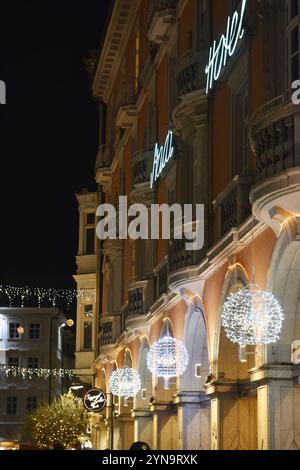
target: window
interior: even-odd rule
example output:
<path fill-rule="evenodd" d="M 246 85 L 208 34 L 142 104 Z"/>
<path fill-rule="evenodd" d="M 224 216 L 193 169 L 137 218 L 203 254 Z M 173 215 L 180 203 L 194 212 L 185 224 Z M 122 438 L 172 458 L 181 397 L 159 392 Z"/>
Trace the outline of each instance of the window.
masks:
<path fill-rule="evenodd" d="M 37 369 L 39 366 L 39 361 L 37 357 L 29 357 L 28 360 L 28 368 L 33 369 Z"/>
<path fill-rule="evenodd" d="M 95 223 L 95 213 L 87 213 L 86 218 L 86 224 L 89 225 L 94 225 Z"/>
<path fill-rule="evenodd" d="M 20 323 L 10 322 L 9 325 L 9 339 L 18 339 L 20 338 L 20 334 L 18 333 L 17 329 L 21 326 Z"/>
<path fill-rule="evenodd" d="M 7 399 L 7 404 L 6 409 L 7 415 L 16 415 L 17 413 L 17 397 L 15 396 L 8 396 Z"/>
<path fill-rule="evenodd" d="M 92 317 L 93 315 L 93 305 L 89 304 L 88 305 L 84 305 L 84 316 L 87 317 Z"/>
<path fill-rule="evenodd" d="M 249 152 L 248 133 L 248 82 L 246 81 L 238 90 L 234 97 L 234 112 L 233 141 L 234 149 L 233 176 L 240 175 L 248 175 L 248 156 Z"/>
<path fill-rule="evenodd" d="M 29 396 L 28 398 L 27 396 L 27 410 L 29 413 L 37 409 L 37 398 L 33 396 Z"/>
<path fill-rule="evenodd" d="M 39 339 L 40 337 L 40 324 L 36 323 L 32 323 L 30 324 L 29 333 L 29 338 L 32 339 Z"/>
<path fill-rule="evenodd" d="M 299 0 L 287 0 L 286 23 L 286 72 L 287 88 L 290 88 L 291 83 L 299 78 L 299 29 L 298 25 L 299 5 Z"/>
<path fill-rule="evenodd" d="M 137 94 L 139 88 L 139 84 L 140 64 L 140 33 L 139 29 L 138 29 L 135 34 L 135 93 Z"/>
<path fill-rule="evenodd" d="M 89 350 L 92 349 L 92 322 L 90 321 L 84 321 L 83 326 L 83 332 L 84 342 L 83 347 L 85 350 Z"/>
<path fill-rule="evenodd" d="M 7 361 L 7 365 L 10 367 L 18 367 L 19 365 L 19 358 L 17 357 L 9 357 Z"/>
<path fill-rule="evenodd" d="M 87 228 L 86 231 L 86 253 L 87 255 L 94 254 L 95 252 L 95 229 L 93 228 Z"/>

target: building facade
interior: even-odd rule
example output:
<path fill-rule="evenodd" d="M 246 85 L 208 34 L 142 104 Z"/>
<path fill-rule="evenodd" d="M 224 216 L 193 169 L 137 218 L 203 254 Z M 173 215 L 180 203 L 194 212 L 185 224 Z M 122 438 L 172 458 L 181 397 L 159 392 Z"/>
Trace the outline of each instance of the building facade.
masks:
<path fill-rule="evenodd" d="M 76 350 L 75 355 L 76 359 L 75 363 L 76 375 L 84 382 L 91 385 L 93 381 L 93 374 L 92 365 L 97 353 L 98 334 L 96 302 L 97 268 L 97 243 L 95 229 L 95 215 L 98 204 L 98 194 L 84 189 L 81 193 L 76 194 L 79 212 L 79 246 L 76 260 L 77 264 L 77 272 L 74 277 L 78 292 L 84 293 L 84 296 L 78 296 L 76 320 Z"/>
<path fill-rule="evenodd" d="M 97 279 L 99 327 L 99 347 L 94 365 L 95 383 L 110 395 L 107 410 L 94 424 L 94 440 L 98 448 L 128 449 L 133 440 L 147 441 L 153 449 L 299 449 L 300 401 L 299 367 L 291 351 L 300 334 L 299 294 L 300 290 L 300 201 L 299 107 L 291 103 L 291 83 L 299 77 L 299 36 L 300 4 L 297 0 L 117 0 L 113 5 L 102 46 L 93 68 L 91 83 L 93 96 L 98 100 L 100 116 L 99 149 L 96 161 L 96 181 L 99 186 L 100 201 L 117 205 L 119 195 L 126 195 L 131 203 L 142 203 L 149 207 L 154 203 L 205 204 L 205 242 L 202 250 L 186 251 L 184 240 L 106 240 L 99 245 Z M 279 342 L 265 347 L 248 347 L 242 363 L 237 345 L 229 341 L 221 325 L 222 306 L 228 295 L 249 284 L 253 271 L 259 288 L 272 292 L 283 307 L 285 318 Z M 153 378 L 147 368 L 146 358 L 150 345 L 165 333 L 167 327 L 171 334 L 185 344 L 189 357 L 188 370 L 165 391 L 162 380 Z M 140 371 L 143 391 L 127 406 L 116 401 L 113 424 L 109 380 L 112 371 L 126 364 Z M 163 146 L 169 131 L 173 133 L 174 155 L 152 188 L 150 182 L 155 145 Z"/>
<path fill-rule="evenodd" d="M 58 309 L 52 308 L 0 307 L 0 365 L 14 368 L 19 367 L 25 369 L 43 369 L 72 368 L 73 364 L 67 354 L 66 343 L 64 336 L 65 317 Z M 7 375 L 2 370 L 0 380 L 0 434 L 2 438 L 20 440 L 22 436 L 22 424 L 27 413 L 32 411 L 43 403 L 50 403 L 55 397 L 63 392 L 65 384 L 60 377 L 39 378 L 36 374 L 30 380 L 26 374 L 24 378 L 21 374 L 14 375 L 12 371 Z"/>

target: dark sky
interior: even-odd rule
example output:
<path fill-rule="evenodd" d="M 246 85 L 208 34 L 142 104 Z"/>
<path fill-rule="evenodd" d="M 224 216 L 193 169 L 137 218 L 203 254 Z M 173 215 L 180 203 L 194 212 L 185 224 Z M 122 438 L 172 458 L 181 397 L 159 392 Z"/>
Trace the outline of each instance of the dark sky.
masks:
<path fill-rule="evenodd" d="M 0 11 L 0 80 L 6 81 L 7 95 L 7 105 L 0 105 L 0 208 L 1 212 L 0 245 L 0 284 L 7 282 L 18 285 L 28 284 L 49 287 L 70 287 L 75 267 L 75 257 L 77 249 L 77 207 L 74 193 L 84 187 L 94 188 L 94 164 L 97 150 L 98 134 L 98 118 L 96 105 L 91 98 L 89 87 L 89 78 L 83 62 L 89 50 L 98 48 L 102 34 L 109 4 L 113 0 L 1 0 Z"/>

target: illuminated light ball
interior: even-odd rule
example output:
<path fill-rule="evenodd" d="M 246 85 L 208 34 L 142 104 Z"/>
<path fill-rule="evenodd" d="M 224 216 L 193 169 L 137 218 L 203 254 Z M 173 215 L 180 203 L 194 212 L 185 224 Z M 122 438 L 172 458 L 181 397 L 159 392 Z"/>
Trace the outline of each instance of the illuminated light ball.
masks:
<path fill-rule="evenodd" d="M 242 346 L 251 345 L 265 345 L 279 341 L 284 316 L 282 308 L 277 300 L 271 292 L 259 290 L 256 285 L 251 285 L 241 289 L 235 293 L 231 293 L 227 298 L 224 304 L 222 314 L 222 325 L 229 340 Z"/>
<path fill-rule="evenodd" d="M 72 319 L 68 319 L 66 322 L 67 326 L 72 327 L 74 325 L 74 321 Z"/>
<path fill-rule="evenodd" d="M 116 370 L 117 371 L 112 372 L 109 383 L 110 389 L 112 394 L 116 396 L 125 397 L 123 398 L 135 397 L 141 389 L 141 381 L 140 376 L 137 370 L 128 367 L 124 367 Z"/>
<path fill-rule="evenodd" d="M 24 334 L 24 327 L 20 326 L 17 328 L 17 333 L 21 335 L 22 334 Z"/>
<path fill-rule="evenodd" d="M 180 341 L 170 336 L 165 336 L 153 343 L 147 355 L 147 364 L 148 368 L 155 376 L 164 378 L 165 384 L 165 388 L 168 389 L 168 382 L 170 378 L 179 377 L 185 372 L 188 364 L 188 353 L 184 344 Z"/>

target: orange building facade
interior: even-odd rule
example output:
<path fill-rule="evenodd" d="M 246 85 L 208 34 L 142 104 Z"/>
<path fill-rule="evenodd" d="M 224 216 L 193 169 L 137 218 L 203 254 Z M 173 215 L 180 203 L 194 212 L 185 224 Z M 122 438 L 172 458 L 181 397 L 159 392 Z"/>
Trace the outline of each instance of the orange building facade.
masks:
<path fill-rule="evenodd" d="M 95 448 L 128 449 L 133 441 L 144 440 L 154 449 L 300 449 L 300 368 L 293 359 L 292 348 L 300 338 L 300 198 L 299 110 L 291 101 L 291 84 L 299 75 L 298 31 L 300 8 L 299 1 L 212 0 L 114 0 L 99 55 L 94 64 L 91 83 L 93 96 L 99 102 L 100 126 L 96 173 L 100 202 L 118 205 L 119 196 L 127 195 L 129 203 L 143 203 L 149 208 L 152 203 L 205 204 L 205 241 L 202 250 L 186 252 L 184 240 L 99 240 L 97 270 L 97 316 L 99 323 L 98 345 L 93 364 L 94 385 L 108 392 L 108 407 L 93 421 L 93 439 Z M 237 345 L 228 340 L 221 325 L 221 314 L 224 301 L 229 294 L 249 284 L 254 270 L 258 287 L 272 292 L 283 307 L 285 318 L 279 343 L 263 347 L 247 347 L 246 362 L 241 362 Z M 168 327 L 173 336 L 185 344 L 189 357 L 187 371 L 164 389 L 163 381 L 152 376 L 147 367 L 146 358 L 150 345 L 163 335 Z M 209 50 L 227 31 L 228 17 L 242 19 L 241 29 L 234 52 L 215 75 L 208 91 L 205 69 L 209 59 Z M 110 395 L 109 384 L 111 372 L 125 364 L 138 370 L 142 381 L 142 390 L 129 404 Z M 173 132 L 174 155 L 152 188 L 150 182 L 155 144 L 163 145 L 169 130 Z"/>

